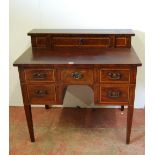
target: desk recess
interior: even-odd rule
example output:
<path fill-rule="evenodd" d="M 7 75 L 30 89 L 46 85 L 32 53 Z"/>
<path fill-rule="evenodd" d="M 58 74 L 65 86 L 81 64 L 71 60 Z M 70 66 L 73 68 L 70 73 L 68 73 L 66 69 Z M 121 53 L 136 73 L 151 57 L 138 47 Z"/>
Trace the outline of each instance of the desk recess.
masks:
<path fill-rule="evenodd" d="M 113 105 L 128 106 L 127 125 L 127 132 L 126 143 L 130 143 L 130 137 L 134 104 L 134 100 L 136 83 L 136 79 L 137 67 L 142 65 L 131 44 L 131 37 L 135 35 L 132 30 L 59 30 L 39 30 L 35 29 L 28 33 L 31 38 L 32 47 L 28 48 L 14 63 L 14 66 L 18 66 L 19 74 L 24 105 L 31 141 L 35 142 L 31 110 L 31 105 L 35 104 L 49 106 L 47 105 L 57 104 L 62 105 L 66 90 L 68 85 L 87 85 L 91 87 L 94 93 L 94 105 Z"/>

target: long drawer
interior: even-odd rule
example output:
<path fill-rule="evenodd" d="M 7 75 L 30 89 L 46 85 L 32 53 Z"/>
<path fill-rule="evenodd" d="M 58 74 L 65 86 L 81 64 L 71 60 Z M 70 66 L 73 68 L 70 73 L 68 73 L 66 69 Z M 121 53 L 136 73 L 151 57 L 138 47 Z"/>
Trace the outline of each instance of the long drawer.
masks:
<path fill-rule="evenodd" d="M 113 41 L 111 37 L 109 36 L 105 36 L 107 37 L 95 37 L 97 38 L 93 37 L 53 37 L 52 42 L 53 43 L 53 47 L 75 47 L 73 46 L 78 47 L 106 47 L 104 48 L 112 47 L 113 43 Z"/>
<path fill-rule="evenodd" d="M 71 48 L 78 47 L 83 48 L 81 47 L 88 48 L 130 48 L 131 46 L 131 36 L 125 35 L 112 35 L 110 34 L 106 35 L 98 36 L 76 35 L 73 36 L 68 34 L 67 36 L 62 35 L 50 34 L 44 34 L 39 35 L 39 34 L 36 36 L 31 36 L 31 41 L 33 49 L 48 49 L 48 50 L 59 47 L 60 48 L 66 48 L 64 47 Z"/>

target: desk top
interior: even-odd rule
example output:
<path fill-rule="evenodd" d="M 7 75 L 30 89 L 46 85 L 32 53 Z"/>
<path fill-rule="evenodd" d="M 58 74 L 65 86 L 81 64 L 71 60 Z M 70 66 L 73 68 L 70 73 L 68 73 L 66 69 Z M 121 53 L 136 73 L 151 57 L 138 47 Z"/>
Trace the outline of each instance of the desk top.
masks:
<path fill-rule="evenodd" d="M 45 34 L 43 35 L 48 34 L 62 34 L 60 35 L 65 34 L 89 34 L 87 35 L 92 34 L 98 34 L 103 35 L 101 34 L 107 35 L 105 34 L 110 35 L 108 34 L 128 35 L 135 36 L 135 34 L 132 29 L 35 29 L 31 30 L 28 34 L 29 35 L 36 35 Z"/>
<path fill-rule="evenodd" d="M 14 66 L 29 66 L 34 65 L 32 66 L 49 65 L 66 65 L 73 64 L 77 65 L 82 64 L 87 64 L 94 65 L 92 64 L 105 65 L 130 65 L 141 66 L 141 62 L 135 52 L 133 48 L 114 48 L 106 49 L 108 48 L 102 49 L 59 49 L 48 52 L 41 51 L 36 54 L 33 54 L 32 49 L 30 46 L 14 63 Z"/>

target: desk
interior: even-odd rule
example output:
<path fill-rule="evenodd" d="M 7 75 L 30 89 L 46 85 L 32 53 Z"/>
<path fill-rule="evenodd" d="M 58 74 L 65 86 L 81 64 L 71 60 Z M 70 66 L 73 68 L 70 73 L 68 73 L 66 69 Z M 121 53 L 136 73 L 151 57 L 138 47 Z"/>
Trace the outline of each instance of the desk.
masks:
<path fill-rule="evenodd" d="M 62 105 L 66 90 L 68 85 L 87 85 L 91 87 L 94 93 L 94 105 L 113 105 L 128 106 L 127 119 L 127 126 L 126 143 L 129 144 L 131 131 L 134 103 L 136 80 L 137 67 L 142 65 L 131 44 L 131 37 L 135 35 L 132 30 L 33 30 L 27 34 L 31 36 L 31 42 L 32 46 L 25 51 L 14 63 L 14 66 L 18 66 L 20 80 L 22 93 L 25 112 L 31 141 L 35 142 L 31 109 L 31 105 L 44 105 L 48 109 L 48 105 L 57 104 Z"/>

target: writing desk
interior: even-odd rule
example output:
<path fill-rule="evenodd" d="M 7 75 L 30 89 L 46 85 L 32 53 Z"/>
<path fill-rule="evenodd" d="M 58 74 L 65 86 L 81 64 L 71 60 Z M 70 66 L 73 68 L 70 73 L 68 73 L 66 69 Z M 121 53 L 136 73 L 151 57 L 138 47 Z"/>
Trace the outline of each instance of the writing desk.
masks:
<path fill-rule="evenodd" d="M 50 105 L 63 104 L 65 93 L 68 85 L 87 85 L 91 87 L 94 93 L 94 105 L 113 105 L 128 106 L 127 115 L 127 126 L 126 143 L 130 143 L 130 137 L 132 122 L 134 103 L 136 80 L 137 67 L 142 65 L 131 44 L 131 37 L 135 35 L 132 30 L 81 30 L 56 30 L 58 29 L 51 30 L 46 29 L 42 30 L 35 29 L 28 33 L 31 37 L 31 42 L 32 46 L 25 51 L 14 63 L 14 66 L 18 66 L 20 80 L 22 93 L 25 112 L 31 141 L 35 142 L 33 127 L 32 115 L 31 110 L 31 105 L 45 105 L 46 109 Z"/>

